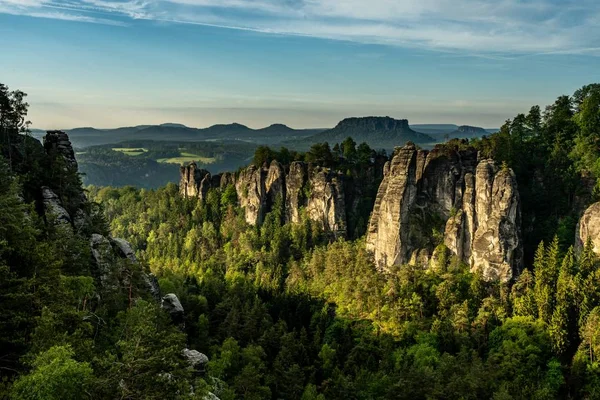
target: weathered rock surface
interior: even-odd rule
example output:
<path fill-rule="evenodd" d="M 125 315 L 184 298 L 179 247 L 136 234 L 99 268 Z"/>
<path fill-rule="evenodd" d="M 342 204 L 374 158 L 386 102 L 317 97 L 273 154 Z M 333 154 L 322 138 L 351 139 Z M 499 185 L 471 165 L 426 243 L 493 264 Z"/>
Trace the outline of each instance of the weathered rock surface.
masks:
<path fill-rule="evenodd" d="M 107 238 L 99 234 L 92 234 L 90 240 L 90 244 L 95 270 L 95 274 L 101 285 L 104 289 L 117 290 L 119 287 L 124 288 L 128 286 L 129 282 L 128 278 L 123 277 L 123 264 L 117 261 L 126 259 L 131 263 L 137 263 L 137 259 L 134 251 L 129 242 L 120 238 Z M 160 290 L 157 279 L 154 275 L 142 271 L 141 275 L 145 288 L 148 292 L 157 302 L 161 301 Z"/>
<path fill-rule="evenodd" d="M 114 268 L 115 268 L 116 262 L 115 254 L 112 247 L 110 240 L 99 234 L 92 234 L 90 240 L 90 245 L 95 268 L 96 268 L 96 274 L 102 286 L 115 289 L 115 282 L 109 282 Z"/>
<path fill-rule="evenodd" d="M 220 175 L 220 188 L 224 188 L 230 185 L 234 185 L 235 183 L 235 177 L 232 173 L 228 172 L 225 172 Z"/>
<path fill-rule="evenodd" d="M 253 225 L 261 224 L 264 218 L 267 208 L 266 183 L 266 179 L 267 171 L 262 168 L 258 168 L 252 165 L 241 172 L 239 177 L 235 185 L 241 207 L 245 210 L 245 217 L 248 224 Z"/>
<path fill-rule="evenodd" d="M 183 322 L 184 314 L 184 309 L 176 295 L 172 293 L 166 295 L 162 298 L 161 307 L 164 310 L 169 313 L 174 322 L 179 323 Z"/>
<path fill-rule="evenodd" d="M 587 244 L 588 240 L 591 241 L 592 247 L 595 254 L 600 255 L 600 202 L 592 204 L 589 208 L 587 208 L 580 220 L 577 229 L 576 245 L 578 252 Z"/>
<path fill-rule="evenodd" d="M 372 192 L 381 178 L 382 163 L 374 163 L 368 170 L 352 176 L 346 176 L 340 172 L 296 161 L 285 167 L 276 160 L 267 165 L 260 167 L 252 165 L 242 170 L 237 177 L 230 173 L 224 173 L 220 175 L 218 187 L 223 188 L 231 184 L 235 186 L 239 204 L 244 210 L 246 222 L 251 225 L 260 225 L 269 211 L 277 204 L 281 204 L 286 222 L 299 223 L 301 219 L 301 209 L 305 209 L 308 218 L 320 224 L 326 232 L 330 233 L 335 237 L 345 237 L 348 231 L 349 211 L 352 218 L 358 219 L 359 207 L 363 215 L 365 207 L 370 211 L 374 195 L 367 192 Z M 193 163 L 186 167 L 181 167 L 180 192 L 182 196 L 203 198 L 208 187 L 203 182 L 207 181 L 207 171 L 198 171 Z M 363 230 L 368 216 L 364 215 L 362 222 Z M 212 187 L 217 187 L 214 181 Z M 282 203 L 277 203 L 279 198 Z"/>
<path fill-rule="evenodd" d="M 207 192 L 213 185 L 212 178 L 210 172 L 204 169 L 199 169 L 196 163 L 193 162 L 188 165 L 180 167 L 180 194 L 184 197 L 205 199 Z"/>
<path fill-rule="evenodd" d="M 404 263 L 408 260 L 409 250 L 409 229 L 408 229 L 410 210 L 416 199 L 416 161 L 417 151 L 413 144 L 412 146 L 406 146 L 398 151 L 392 159 L 384 168 L 384 177 L 380 186 L 369 224 L 367 239 L 367 249 L 373 251 L 376 264 L 382 269 L 398 263 Z"/>
<path fill-rule="evenodd" d="M 67 165 L 67 167 L 77 171 L 78 166 L 73 148 L 68 135 L 62 131 L 48 131 L 43 142 L 44 147 L 47 153 L 51 155 L 62 155 Z"/>
<path fill-rule="evenodd" d="M 522 255 L 522 246 L 520 232 L 520 202 L 515 175 L 511 170 L 505 169 L 499 171 L 489 159 L 479 163 L 475 179 L 475 210 L 476 214 L 472 218 L 476 223 L 472 241 L 462 245 L 471 249 L 469 261 L 472 270 L 481 271 L 485 280 L 510 280 L 521 267 Z M 454 248 L 450 248 L 454 253 L 458 251 Z"/>
<path fill-rule="evenodd" d="M 337 237 L 344 237 L 346 234 L 346 213 L 344 188 L 341 174 L 328 169 L 315 168 L 311 172 L 309 180 L 310 184 L 310 193 L 307 205 L 307 213 L 309 218 L 314 221 L 321 223 L 325 231 L 333 233 Z"/>
<path fill-rule="evenodd" d="M 286 197 L 285 201 L 286 207 L 286 221 L 294 223 L 300 223 L 300 207 L 304 206 L 306 199 L 304 190 L 307 180 L 307 166 L 302 162 L 291 162 L 288 174 L 286 178 Z"/>
<path fill-rule="evenodd" d="M 280 196 L 282 203 L 285 199 L 285 173 L 284 169 L 280 163 L 275 160 L 273 160 L 270 165 L 268 171 L 265 184 L 265 188 L 266 192 L 268 209 L 271 210 L 276 201 Z"/>
<path fill-rule="evenodd" d="M 41 188 L 44 208 L 45 216 L 54 215 L 56 223 L 60 224 L 64 224 L 71 225 L 71 218 L 68 212 L 64 208 L 60 199 L 58 195 L 48 187 L 45 186 Z"/>
<path fill-rule="evenodd" d="M 489 160 L 478 161 L 476 151 L 471 148 L 460 149 L 440 146 L 430 152 L 419 150 L 411 144 L 396 150 L 391 162 L 384 169 L 384 175 L 370 220 L 367 238 L 367 248 L 373 252 L 376 263 L 382 269 L 414 260 L 423 259 L 423 254 L 414 251 L 426 248 L 432 253 L 436 244 L 432 239 L 434 229 L 443 234 L 443 242 L 451 252 L 470 266 L 472 271 L 481 271 L 485 279 L 508 281 L 521 268 L 522 252 L 520 229 L 520 203 L 515 176 L 512 171 L 505 169 L 500 170 Z"/>
<path fill-rule="evenodd" d="M 143 279 L 147 289 L 155 300 L 160 303 L 162 296 L 161 298 L 161 293 L 157 277 L 154 274 L 150 273 L 149 274 L 143 273 L 142 277 Z"/>
<path fill-rule="evenodd" d="M 130 244 L 130 243 L 123 239 L 119 238 L 111 238 L 112 241 L 122 258 L 126 258 L 133 262 L 137 262 L 137 259 L 135 253 Z"/>
<path fill-rule="evenodd" d="M 204 369 L 209 362 L 209 358 L 205 354 L 201 353 L 196 350 L 192 350 L 185 348 L 182 353 L 184 357 L 187 361 L 189 365 L 195 369 Z"/>

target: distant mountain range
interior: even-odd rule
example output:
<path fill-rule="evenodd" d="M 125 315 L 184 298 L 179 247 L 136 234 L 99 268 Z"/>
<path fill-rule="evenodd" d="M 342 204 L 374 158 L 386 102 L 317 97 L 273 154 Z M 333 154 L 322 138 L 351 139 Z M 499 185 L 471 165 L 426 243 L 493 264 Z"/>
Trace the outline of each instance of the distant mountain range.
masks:
<path fill-rule="evenodd" d="M 191 128 L 180 124 L 167 123 L 159 125 L 143 125 L 110 129 L 98 129 L 90 127 L 85 127 L 66 130 L 74 146 L 79 148 L 132 140 L 179 141 L 237 140 L 268 144 L 276 144 L 285 140 L 298 139 L 314 135 L 325 129 L 293 129 L 283 124 L 274 124 L 265 128 L 253 129 L 237 123 L 211 126 L 207 128 Z M 34 129 L 31 134 L 39 138 L 46 134 L 44 130 Z"/>
<path fill-rule="evenodd" d="M 466 133 L 467 137 L 472 136 L 474 137 L 478 135 L 480 136 L 496 132 L 500 129 L 489 129 L 467 125 L 443 124 L 410 124 L 411 129 L 427 134 L 435 138 L 442 137 L 447 134 L 451 135 L 462 135 Z"/>
<path fill-rule="evenodd" d="M 410 125 L 406 119 L 396 119 L 388 117 L 355 117 L 344 119 L 331 129 L 294 129 L 282 124 L 275 124 L 259 129 L 253 129 L 237 123 L 216 125 L 206 128 L 192 128 L 178 123 L 168 123 L 157 125 L 143 125 L 110 129 L 99 129 L 91 127 L 85 127 L 66 130 L 74 146 L 78 148 L 136 140 L 170 141 L 175 142 L 191 142 L 225 140 L 236 140 L 276 146 L 283 144 L 287 146 L 302 149 L 314 143 L 327 141 L 331 144 L 339 142 L 350 136 L 358 143 L 365 142 L 376 148 L 392 148 L 403 144 L 408 141 L 424 145 L 440 142 L 450 138 L 470 138 L 479 137 L 495 131 L 466 125 L 460 126 L 452 124 L 420 124 Z M 32 134 L 40 139 L 45 134 L 45 130 L 33 129 Z"/>

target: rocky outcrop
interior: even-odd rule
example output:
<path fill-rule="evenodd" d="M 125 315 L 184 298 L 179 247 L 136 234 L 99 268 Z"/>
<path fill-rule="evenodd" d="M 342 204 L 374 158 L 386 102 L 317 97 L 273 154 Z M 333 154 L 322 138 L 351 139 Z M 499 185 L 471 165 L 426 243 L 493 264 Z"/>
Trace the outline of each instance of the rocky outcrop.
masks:
<path fill-rule="evenodd" d="M 367 240 L 367 249 L 373 251 L 376 264 L 383 268 L 396 264 L 407 262 L 409 253 L 409 231 L 408 227 L 411 208 L 415 202 L 416 197 L 417 151 L 413 145 L 404 147 L 397 152 L 390 162 L 384 166 L 384 177 L 380 186 L 369 224 Z"/>
<path fill-rule="evenodd" d="M 66 176 L 65 182 L 70 182 L 69 195 L 61 199 L 63 191 L 54 191 L 59 188 L 41 187 L 41 195 L 43 206 L 47 222 L 49 213 L 54 214 L 57 218 L 58 222 L 66 225 L 71 224 L 78 233 L 88 227 L 92 216 L 89 213 L 88 200 L 81 186 L 77 183 L 78 177 L 78 166 L 75 157 L 75 153 L 67 134 L 61 131 L 48 131 L 43 140 L 43 147 L 50 160 L 50 168 L 61 169 Z M 61 197 L 56 194 L 61 192 Z"/>
<path fill-rule="evenodd" d="M 129 259 L 132 262 L 137 262 L 137 259 L 135 253 L 132 248 L 129 242 L 123 239 L 119 238 L 112 238 L 111 241 L 121 257 Z"/>
<path fill-rule="evenodd" d="M 285 173 L 284 169 L 280 163 L 275 160 L 273 160 L 270 165 L 267 174 L 265 185 L 266 194 L 267 198 L 267 205 L 270 210 L 273 206 L 279 197 L 283 202 L 285 199 Z"/>
<path fill-rule="evenodd" d="M 521 266 L 522 250 L 520 231 L 520 204 L 515 175 L 508 169 L 498 169 L 491 160 L 478 160 L 476 150 L 463 146 L 459 147 L 439 146 L 430 152 L 419 150 L 410 144 L 395 151 L 393 158 L 384 168 L 384 177 L 379 189 L 367 234 L 367 248 L 373 252 L 376 264 L 382 269 L 411 261 L 422 262 L 424 252 L 418 250 L 427 249 L 431 255 L 437 244 L 434 235 L 436 231 L 443 235 L 442 241 L 451 252 L 469 265 L 472 271 L 481 271 L 485 279 L 508 281 Z"/>
<path fill-rule="evenodd" d="M 245 212 L 247 222 L 252 225 L 260 224 L 279 198 L 285 207 L 285 216 L 287 220 L 296 223 L 300 221 L 300 209 L 304 207 L 307 211 L 308 218 L 321 224 L 325 231 L 333 233 L 336 237 L 346 235 L 346 221 L 343 178 L 340 174 L 329 169 L 314 167 L 310 169 L 303 163 L 295 162 L 290 165 L 290 170 L 286 176 L 283 166 L 274 160 L 268 169 L 251 166 L 241 173 L 235 185 L 240 203 Z"/>
<path fill-rule="evenodd" d="M 246 222 L 251 225 L 261 224 L 265 216 L 267 207 L 266 182 L 265 183 L 267 172 L 264 168 L 258 168 L 252 165 L 241 172 L 239 177 L 235 185 L 241 207 L 244 209 Z"/>
<path fill-rule="evenodd" d="M 209 359 L 205 354 L 201 353 L 196 350 L 191 350 L 186 348 L 182 352 L 184 357 L 187 361 L 189 365 L 193 368 L 197 370 L 204 370 L 209 361 Z"/>
<path fill-rule="evenodd" d="M 193 162 L 186 166 L 181 166 L 180 171 L 180 194 L 184 197 L 192 198 L 196 197 L 202 200 L 205 199 L 209 189 L 213 186 L 212 178 L 210 172 L 204 169 L 199 169 L 196 163 Z"/>
<path fill-rule="evenodd" d="M 576 247 L 579 252 L 590 240 L 594 253 L 600 256 L 600 202 L 598 202 L 593 204 L 588 208 L 586 210 L 578 223 L 576 235 Z"/>
<path fill-rule="evenodd" d="M 490 160 L 484 160 L 478 164 L 475 180 L 475 215 L 467 217 L 474 221 L 475 230 L 468 233 L 472 240 L 464 241 L 462 246 L 471 250 L 468 259 L 472 270 L 481 271 L 485 280 L 498 280 L 505 281 L 510 280 L 521 267 L 522 255 L 522 246 L 520 232 L 520 202 L 515 175 L 510 169 L 504 169 L 498 170 Z M 467 258 L 464 254 L 458 254 L 463 259 Z M 457 253 L 458 249 L 450 248 L 453 252 Z"/>
<path fill-rule="evenodd" d="M 58 195 L 48 187 L 45 186 L 41 188 L 44 211 L 46 218 L 55 218 L 54 221 L 59 224 L 71 225 L 71 218 L 68 212 L 64 208 L 60 199 Z"/>
<path fill-rule="evenodd" d="M 286 197 L 285 201 L 286 207 L 286 221 L 294 223 L 300 223 L 300 207 L 304 206 L 306 199 L 304 190 L 307 180 L 307 166 L 302 162 L 292 162 L 290 165 L 288 174 L 286 178 Z"/>
<path fill-rule="evenodd" d="M 123 274 L 124 269 L 127 265 L 122 262 L 125 260 L 129 263 L 137 264 L 137 259 L 130 243 L 123 239 L 119 238 L 107 238 L 99 234 L 92 234 L 90 240 L 90 246 L 93 260 L 94 274 L 98 280 L 102 289 L 107 290 L 115 290 L 128 287 L 130 282 L 127 274 Z M 157 301 L 161 301 L 160 290 L 157 279 L 153 274 L 142 271 L 141 278 L 144 285 L 144 289 Z"/>
<path fill-rule="evenodd" d="M 105 288 L 116 289 L 117 285 L 115 278 L 114 270 L 116 266 L 115 257 L 115 253 L 109 239 L 99 234 L 92 234 L 90 240 L 90 244 L 93 260 L 93 264 L 95 267 L 95 274 L 99 281 L 101 286 Z"/>
<path fill-rule="evenodd" d="M 166 295 L 162 298 L 161 307 L 164 310 L 171 316 L 172 320 L 176 323 L 182 323 L 184 319 L 184 309 L 180 301 L 176 295 L 172 293 Z"/>
<path fill-rule="evenodd" d="M 62 131 L 49 131 L 48 130 L 43 142 L 44 147 L 47 153 L 52 156 L 59 155 L 67 162 L 65 166 L 77 172 L 78 166 L 73 148 L 68 135 Z"/>
<path fill-rule="evenodd" d="M 272 211 L 275 204 L 281 204 L 282 217 L 286 222 L 297 223 L 301 222 L 301 210 L 305 209 L 308 218 L 320 224 L 324 230 L 334 237 L 345 237 L 348 231 L 348 207 L 352 217 L 358 219 L 357 214 L 367 208 L 369 212 L 375 195 L 366 193 L 373 192 L 381 178 L 382 163 L 375 163 L 366 171 L 347 176 L 338 171 L 296 161 L 285 167 L 276 160 L 259 167 L 252 165 L 242 170 L 236 178 L 231 172 L 219 175 L 219 185 L 206 186 L 208 171 L 198 172 L 194 164 L 181 168 L 180 192 L 182 196 L 204 198 L 203 189 L 210 187 L 218 187 L 222 189 L 233 184 L 235 188 L 239 204 L 244 211 L 246 222 L 251 225 L 260 225 L 268 212 Z M 363 218 L 363 229 L 368 215 Z"/>
<path fill-rule="evenodd" d="M 225 188 L 230 185 L 234 185 L 235 183 L 235 175 L 229 172 L 225 172 L 220 175 L 220 188 Z"/>
<path fill-rule="evenodd" d="M 307 204 L 307 213 L 309 218 L 320 223 L 325 231 L 333 233 L 335 237 L 345 237 L 346 233 L 346 217 L 345 198 L 342 173 L 335 172 L 329 169 L 316 168 L 311 171 L 309 180 L 310 186 L 310 192 Z"/>

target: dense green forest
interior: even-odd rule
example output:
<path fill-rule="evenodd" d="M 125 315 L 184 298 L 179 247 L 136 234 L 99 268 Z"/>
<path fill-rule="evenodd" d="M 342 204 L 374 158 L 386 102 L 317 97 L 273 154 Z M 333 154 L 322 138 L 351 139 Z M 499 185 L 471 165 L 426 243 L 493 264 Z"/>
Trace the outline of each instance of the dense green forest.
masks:
<path fill-rule="evenodd" d="M 385 274 L 376 269 L 362 238 L 334 241 L 304 214 L 299 224 L 285 224 L 281 206 L 274 206 L 260 227 L 247 225 L 233 186 L 209 190 L 205 201 L 182 198 L 175 183 L 156 190 L 134 188 L 88 187 L 94 218 L 83 233 L 62 229 L 37 216 L 35 188 L 43 184 L 57 188 L 67 208 L 79 206 L 71 192 L 80 187 L 79 177 L 43 154 L 13 151 L 16 130 L 26 133 L 24 95 L 1 86 L 0 103 L 3 162 L 0 171 L 0 291 L 1 337 L 0 350 L 1 395 L 16 399 L 122 398 L 127 399 L 170 398 L 210 398 L 209 392 L 221 399 L 499 399 L 600 398 L 600 263 L 590 244 L 574 251 L 575 225 L 582 210 L 600 195 L 600 85 L 589 85 L 570 96 L 562 96 L 543 112 L 537 106 L 507 122 L 498 133 L 471 143 L 483 154 L 516 171 L 522 202 L 526 268 L 513 283 L 487 282 L 454 257 L 440 257 L 430 269 L 399 264 Z M 129 290 L 116 291 L 102 285 L 91 273 L 90 232 L 114 236 L 127 239 L 137 251 L 139 263 L 122 262 L 130 280 Z M 254 163 L 300 159 L 344 169 L 371 164 L 379 155 L 349 139 L 340 145 L 319 144 L 305 154 L 259 147 Z M 174 323 L 135 281 L 146 268 L 156 274 L 163 293 L 176 293 L 185 310 L 184 320 Z M 189 369 L 180 353 L 185 347 L 205 353 L 210 360 L 202 372 Z M 20 148 L 27 148 L 28 136 L 19 135 Z"/>
<path fill-rule="evenodd" d="M 249 162 L 257 146 L 253 143 L 236 140 L 186 142 L 145 140 L 131 140 L 113 144 L 85 147 L 76 154 L 82 175 L 84 185 L 95 185 L 120 187 L 130 185 L 142 188 L 159 188 L 170 182 L 177 182 L 179 178 L 179 165 L 193 161 L 213 173 L 235 170 Z"/>

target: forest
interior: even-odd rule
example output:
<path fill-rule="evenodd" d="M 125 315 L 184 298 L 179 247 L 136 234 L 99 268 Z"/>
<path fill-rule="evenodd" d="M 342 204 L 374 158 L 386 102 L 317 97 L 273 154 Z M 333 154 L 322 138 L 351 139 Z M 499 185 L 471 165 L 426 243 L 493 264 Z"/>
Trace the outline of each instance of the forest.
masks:
<path fill-rule="evenodd" d="M 285 223 L 281 204 L 276 203 L 259 226 L 247 225 L 233 185 L 209 190 L 204 200 L 182 197 L 176 184 L 153 189 L 86 186 L 87 202 L 81 202 L 81 175 L 41 149 L 27 133 L 25 94 L 0 85 L 0 126 L 1 142 L 0 187 L 0 397 L 14 399 L 162 399 L 166 398 L 233 399 L 600 399 L 600 262 L 590 242 L 576 248 L 575 227 L 584 208 L 600 198 L 600 84 L 591 84 L 543 109 L 536 106 L 506 122 L 499 132 L 470 142 L 483 155 L 516 172 L 521 200 L 525 266 L 513 282 L 488 282 L 455 257 L 441 257 L 429 269 L 399 264 L 384 273 L 376 268 L 364 242 L 365 225 L 350 239 L 333 239 L 303 211 L 297 224 Z M 316 144 L 306 154 L 258 146 L 253 163 L 307 161 L 343 170 L 362 169 L 386 156 L 350 139 L 338 144 Z M 125 239 L 136 249 L 137 263 L 122 259 L 115 261 L 128 284 L 116 290 L 96 277 L 89 242 L 93 233 Z M 40 186 L 53 187 L 71 215 L 83 207 L 90 219 L 81 229 L 66 229 L 40 213 Z M 157 278 L 162 293 L 176 293 L 185 311 L 183 320 L 173 321 L 143 287 L 142 276 L 151 271 Z M 181 353 L 185 347 L 206 354 L 209 360 L 199 371 L 189 367 Z M 465 146 L 465 141 L 454 141 L 451 146 Z"/>
<path fill-rule="evenodd" d="M 178 180 L 179 165 L 188 162 L 193 161 L 214 173 L 233 170 L 248 163 L 257 147 L 254 143 L 237 140 L 202 141 L 192 142 L 176 141 L 172 140 L 166 141 L 163 136 L 163 140 L 131 140 L 119 142 L 114 144 L 91 146 L 79 149 L 77 157 L 84 185 L 95 185 L 120 187 L 129 185 L 149 189 L 155 189 Z"/>

